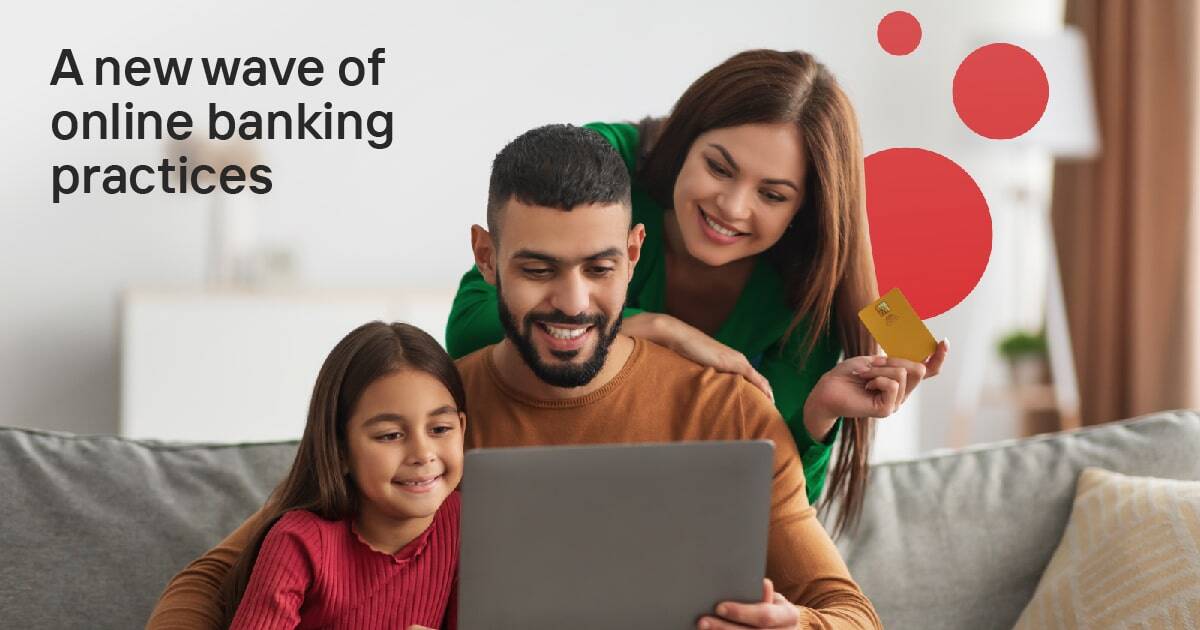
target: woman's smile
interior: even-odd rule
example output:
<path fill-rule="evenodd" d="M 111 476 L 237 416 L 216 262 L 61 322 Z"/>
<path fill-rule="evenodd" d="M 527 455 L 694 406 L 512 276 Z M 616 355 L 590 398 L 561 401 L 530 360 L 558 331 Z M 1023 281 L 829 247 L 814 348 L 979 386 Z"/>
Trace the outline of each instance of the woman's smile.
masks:
<path fill-rule="evenodd" d="M 720 245 L 725 245 L 735 243 L 740 237 L 749 236 L 749 233 L 736 230 L 727 224 L 722 222 L 705 212 L 702 207 L 697 206 L 699 219 L 702 231 L 710 240 Z"/>

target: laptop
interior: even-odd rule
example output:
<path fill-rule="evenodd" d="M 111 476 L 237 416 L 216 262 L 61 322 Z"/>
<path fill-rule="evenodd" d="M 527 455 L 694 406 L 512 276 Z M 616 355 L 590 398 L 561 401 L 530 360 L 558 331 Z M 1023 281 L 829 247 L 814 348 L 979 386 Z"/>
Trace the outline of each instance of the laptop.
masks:
<path fill-rule="evenodd" d="M 759 602 L 765 570 L 774 447 L 770 441 L 709 441 L 684 443 L 481 449 L 465 454 L 462 513 L 458 627 L 464 630 L 493 629 L 689 629 L 721 601 Z"/>

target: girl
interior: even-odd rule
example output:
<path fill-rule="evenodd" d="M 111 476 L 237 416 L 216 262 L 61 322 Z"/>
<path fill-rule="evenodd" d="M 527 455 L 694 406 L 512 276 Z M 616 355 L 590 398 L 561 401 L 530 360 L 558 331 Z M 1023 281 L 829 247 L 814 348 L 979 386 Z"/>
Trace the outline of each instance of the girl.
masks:
<path fill-rule="evenodd" d="M 793 434 L 804 464 L 810 503 L 815 503 L 824 486 L 833 443 L 840 433 L 841 446 L 830 484 L 830 498 L 842 499 L 834 532 L 852 523 L 860 512 L 872 429 L 870 418 L 888 416 L 895 408 L 882 403 L 882 389 L 898 387 L 901 402 L 922 379 L 937 374 L 949 348 L 944 340 L 924 364 L 877 356 L 872 369 L 856 373 L 852 357 L 876 354 L 875 344 L 857 318 L 858 310 L 878 297 L 865 208 L 863 162 L 858 127 L 852 104 L 827 69 L 807 53 L 755 50 L 739 53 L 703 75 L 685 91 L 666 120 L 647 119 L 640 124 L 589 124 L 621 153 L 632 177 L 633 222 L 645 225 L 645 240 L 628 293 L 622 331 L 671 348 L 701 364 L 741 374 L 771 396 Z M 493 289 L 474 268 L 462 280 L 446 330 L 447 348 L 458 357 L 504 338 Z"/>
<path fill-rule="evenodd" d="M 263 522 L 223 586 L 226 620 L 234 628 L 402 628 L 411 626 L 454 627 L 455 598 L 453 594 L 458 560 L 459 495 L 456 490 L 462 475 L 465 393 L 453 361 L 431 336 L 411 325 L 374 322 L 355 329 L 336 345 L 322 366 L 314 388 L 306 426 L 292 468 L 263 509 Z"/>

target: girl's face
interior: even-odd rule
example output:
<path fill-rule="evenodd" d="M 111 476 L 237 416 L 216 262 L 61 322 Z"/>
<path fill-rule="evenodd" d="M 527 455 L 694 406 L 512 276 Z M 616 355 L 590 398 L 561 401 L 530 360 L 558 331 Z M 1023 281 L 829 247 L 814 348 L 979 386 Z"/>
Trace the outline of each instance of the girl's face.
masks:
<path fill-rule="evenodd" d="M 438 379 L 422 371 L 405 369 L 377 379 L 364 390 L 347 425 L 346 434 L 349 471 L 357 487 L 364 511 L 399 521 L 416 518 L 431 518 L 445 498 L 458 486 L 462 476 L 465 415 L 456 407 L 453 397 Z"/>
<path fill-rule="evenodd" d="M 711 266 L 719 266 L 764 252 L 780 239 L 797 212 L 803 199 L 806 163 L 803 139 L 795 123 L 751 124 L 710 130 L 698 136 L 691 146 L 676 181 L 673 194 L 674 211 L 686 249 L 692 257 Z"/>

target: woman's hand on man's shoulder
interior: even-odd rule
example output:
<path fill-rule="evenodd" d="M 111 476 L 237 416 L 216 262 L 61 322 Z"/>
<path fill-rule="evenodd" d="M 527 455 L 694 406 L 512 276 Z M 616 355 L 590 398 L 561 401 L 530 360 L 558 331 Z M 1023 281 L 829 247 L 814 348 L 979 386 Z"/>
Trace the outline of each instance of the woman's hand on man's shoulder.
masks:
<path fill-rule="evenodd" d="M 744 354 L 718 341 L 702 331 L 670 315 L 644 312 L 624 318 L 622 331 L 631 336 L 647 339 L 670 349 L 696 363 L 722 372 L 740 375 L 774 401 L 774 395 L 768 380 L 756 370 Z"/>

